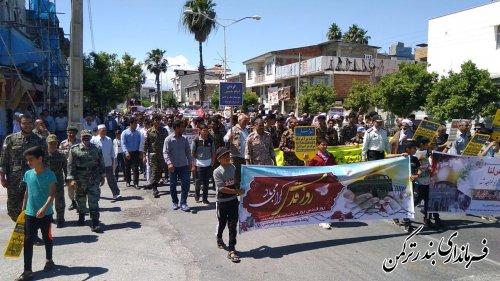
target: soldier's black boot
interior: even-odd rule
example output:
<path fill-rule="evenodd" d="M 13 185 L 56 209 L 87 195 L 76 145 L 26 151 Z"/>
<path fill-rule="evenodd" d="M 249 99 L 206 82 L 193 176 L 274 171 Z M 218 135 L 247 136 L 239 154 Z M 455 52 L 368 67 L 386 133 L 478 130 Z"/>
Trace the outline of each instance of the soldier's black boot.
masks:
<path fill-rule="evenodd" d="M 153 192 L 153 196 L 154 198 L 158 198 L 160 197 L 159 192 L 157 188 L 157 185 L 155 184 L 154 183 L 152 188 Z"/>
<path fill-rule="evenodd" d="M 91 231 L 94 232 L 101 232 L 100 224 L 99 219 L 92 219 L 92 224 Z"/>
<path fill-rule="evenodd" d="M 69 210 L 73 210 L 77 208 L 77 204 L 76 200 L 72 200 L 72 202 L 68 209 Z"/>
<path fill-rule="evenodd" d="M 83 226 L 85 223 L 85 213 L 79 213 L 78 227 L 79 226 Z"/>

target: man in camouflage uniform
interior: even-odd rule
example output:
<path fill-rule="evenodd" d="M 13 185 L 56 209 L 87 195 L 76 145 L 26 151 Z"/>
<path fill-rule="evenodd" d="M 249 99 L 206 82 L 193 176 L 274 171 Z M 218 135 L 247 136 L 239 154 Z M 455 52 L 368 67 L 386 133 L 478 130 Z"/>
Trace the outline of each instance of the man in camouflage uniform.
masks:
<path fill-rule="evenodd" d="M 235 186 L 239 189 L 241 178 L 241 166 L 245 164 L 245 146 L 246 140 L 248 136 L 248 132 L 246 128 L 249 121 L 249 117 L 244 114 L 238 115 L 238 123 L 232 129 L 228 131 L 224 139 L 226 142 L 230 142 L 230 154 L 232 162 L 236 169 L 235 174 Z"/>
<path fill-rule="evenodd" d="M 67 159 L 62 153 L 57 150 L 58 146 L 57 135 L 49 135 L 47 138 L 47 152 L 44 158 L 44 166 L 48 168 L 55 173 L 57 180 L 55 195 L 55 207 L 56 213 L 57 227 L 60 228 L 64 227 L 65 200 L 64 195 L 64 180 L 67 173 Z"/>
<path fill-rule="evenodd" d="M 80 144 L 80 140 L 76 138 L 78 131 L 77 127 L 72 126 L 68 126 L 67 131 L 67 139 L 63 140 L 60 144 L 59 147 L 59 151 L 64 154 L 65 157 L 68 158 L 69 151 L 70 147 L 76 144 Z M 75 190 L 71 188 L 68 188 L 68 196 L 71 201 L 71 205 L 69 206 L 68 210 L 72 210 L 76 209 L 77 203 L 75 200 Z"/>
<path fill-rule="evenodd" d="M 326 139 L 327 131 L 328 129 L 326 123 L 326 116 L 324 115 L 319 115 L 317 118 L 318 123 L 316 126 L 316 136 L 319 140 L 319 138 Z"/>
<path fill-rule="evenodd" d="M 304 162 L 298 158 L 295 154 L 294 128 L 300 123 L 295 117 L 291 117 L 289 121 L 289 129 L 283 133 L 279 149 L 280 148 L 284 153 L 284 166 L 304 166 Z"/>
<path fill-rule="evenodd" d="M 278 148 L 279 146 L 280 139 L 278 137 L 277 129 L 275 125 L 276 123 L 276 115 L 274 114 L 268 114 L 265 120 L 265 131 L 266 131 L 270 134 L 273 148 Z"/>
<path fill-rule="evenodd" d="M 278 141 L 277 146 L 274 147 L 278 149 L 281 142 L 282 137 L 283 133 L 288 129 L 285 126 L 285 120 L 283 116 L 279 116 L 276 121 L 276 132 Z M 276 143 L 273 144 L 276 145 Z"/>
<path fill-rule="evenodd" d="M 341 128 L 339 137 L 340 143 L 341 145 L 350 144 L 352 139 L 356 136 L 357 132 L 357 123 L 356 125 L 357 119 L 356 114 L 355 112 L 351 112 L 348 116 L 349 120 L 348 124 L 346 124 Z"/>
<path fill-rule="evenodd" d="M 68 174 L 66 180 L 70 181 L 69 187 L 76 190 L 77 209 L 79 216 L 78 225 L 85 225 L 85 207 L 88 200 L 90 215 L 92 222 L 92 232 L 100 232 L 99 219 L 99 207 L 98 202 L 100 198 L 100 186 L 104 185 L 105 177 L 105 166 L 101 150 L 91 143 L 92 133 L 88 130 L 82 130 L 81 135 L 81 143 L 72 146 L 69 151 L 68 160 Z"/>
<path fill-rule="evenodd" d="M 149 164 L 151 171 L 151 181 L 149 185 L 144 188 L 153 188 L 153 198 L 159 198 L 159 193 L 157 189 L 160 180 L 164 169 L 165 163 L 163 155 L 163 147 L 165 139 L 169 135 L 167 129 L 161 126 L 161 115 L 155 115 L 152 119 L 152 127 L 147 130 L 146 137 L 144 143 L 144 151 L 147 156 L 147 159 L 149 159 Z"/>
<path fill-rule="evenodd" d="M 29 148 L 37 146 L 45 147 L 44 141 L 37 135 L 32 132 L 33 126 L 32 118 L 26 114 L 20 117 L 20 123 L 21 131 L 17 133 L 7 136 L 2 147 L 2 153 L 0 159 L 0 178 L 2 186 L 7 189 L 7 206 L 8 214 L 13 221 L 15 222 L 21 212 L 26 186 L 22 181 L 25 172 L 30 169 L 23 156 L 24 151 Z"/>
<path fill-rule="evenodd" d="M 35 123 L 35 127 L 32 132 L 36 134 L 45 141 L 49 134 L 50 134 L 46 127 L 45 122 L 41 119 L 36 119 Z"/>
<path fill-rule="evenodd" d="M 264 121 L 261 119 L 256 119 L 254 123 L 254 131 L 248 135 L 246 142 L 245 153 L 245 159 L 247 165 L 276 165 L 276 161 L 274 148 L 272 144 L 271 136 L 269 132 L 265 131 L 264 125 Z"/>

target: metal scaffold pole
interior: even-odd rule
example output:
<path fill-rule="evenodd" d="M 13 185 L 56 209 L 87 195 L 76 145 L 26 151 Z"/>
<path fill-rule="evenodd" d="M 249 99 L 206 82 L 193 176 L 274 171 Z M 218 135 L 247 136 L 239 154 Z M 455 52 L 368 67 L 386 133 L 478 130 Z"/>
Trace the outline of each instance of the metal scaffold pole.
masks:
<path fill-rule="evenodd" d="M 72 0 L 71 14 L 70 59 L 70 68 L 69 91 L 68 113 L 69 125 L 76 126 L 80 131 L 82 127 L 83 109 L 83 0 Z"/>

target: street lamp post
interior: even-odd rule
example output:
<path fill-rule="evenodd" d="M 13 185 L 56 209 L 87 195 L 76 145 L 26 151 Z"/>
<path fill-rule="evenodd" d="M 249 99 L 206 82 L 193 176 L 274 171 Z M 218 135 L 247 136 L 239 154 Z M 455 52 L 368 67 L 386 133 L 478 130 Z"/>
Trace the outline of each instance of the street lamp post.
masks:
<path fill-rule="evenodd" d="M 257 15 L 244 17 L 237 20 L 231 19 L 225 19 L 223 20 L 233 21 L 229 24 L 225 24 L 225 25 L 221 23 L 214 18 L 212 18 L 207 15 L 203 13 L 193 11 L 193 10 L 188 8 L 184 10 L 184 14 L 199 15 L 200 15 L 210 20 L 223 28 L 224 42 L 224 63 L 223 67 L 224 77 L 224 81 L 227 81 L 227 72 L 226 74 L 227 68 L 226 66 L 227 62 L 227 54 L 226 33 L 226 28 L 238 22 L 248 19 L 260 20 L 262 18 L 261 17 Z"/>

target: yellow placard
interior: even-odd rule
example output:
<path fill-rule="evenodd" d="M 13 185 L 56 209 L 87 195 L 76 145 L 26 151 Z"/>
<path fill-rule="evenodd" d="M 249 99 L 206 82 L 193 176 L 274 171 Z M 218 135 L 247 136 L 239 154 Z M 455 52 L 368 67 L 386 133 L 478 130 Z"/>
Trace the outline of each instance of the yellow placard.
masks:
<path fill-rule="evenodd" d="M 24 209 L 18 217 L 16 223 L 6 250 L 4 256 L 10 258 L 19 258 L 23 250 L 24 244 L 24 240 L 25 234 L 24 230 L 25 222 L 25 211 Z"/>
<path fill-rule="evenodd" d="M 490 136 L 489 135 L 479 134 L 475 134 L 472 138 L 468 143 L 466 147 L 462 153 L 462 155 L 467 156 L 477 156 Z"/>
<path fill-rule="evenodd" d="M 435 138 L 434 137 L 437 133 L 438 128 L 441 127 L 439 123 L 427 120 L 421 120 L 421 121 L 418 127 L 413 136 L 413 139 L 415 139 L 419 136 L 425 137 L 431 141 Z"/>
<path fill-rule="evenodd" d="M 495 116 L 493 120 L 492 127 L 493 131 L 492 138 L 494 140 L 499 140 L 500 138 L 500 109 L 497 109 L 496 115 Z"/>
<path fill-rule="evenodd" d="M 295 155 L 301 160 L 304 160 L 304 154 L 308 155 L 309 159 L 311 159 L 315 156 L 317 151 L 316 138 L 316 128 L 313 126 L 298 126 L 294 128 Z"/>

